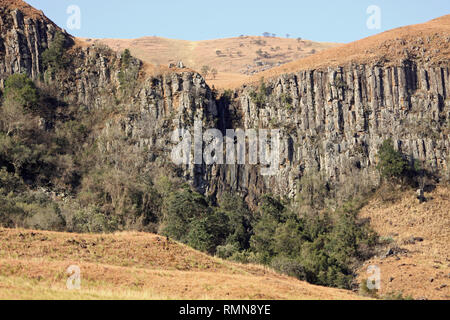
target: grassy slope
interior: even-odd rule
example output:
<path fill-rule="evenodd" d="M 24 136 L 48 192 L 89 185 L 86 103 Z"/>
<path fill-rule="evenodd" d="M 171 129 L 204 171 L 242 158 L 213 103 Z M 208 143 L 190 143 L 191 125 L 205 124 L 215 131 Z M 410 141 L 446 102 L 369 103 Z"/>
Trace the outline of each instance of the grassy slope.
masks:
<path fill-rule="evenodd" d="M 429 299 L 450 299 L 450 200 L 450 188 L 440 187 L 430 193 L 425 194 L 429 201 L 422 204 L 418 203 L 414 191 L 403 192 L 394 199 L 392 203 L 386 203 L 381 197 L 377 197 L 366 206 L 360 213 L 362 218 L 369 218 L 374 229 L 383 237 L 393 242 L 388 247 L 399 247 L 408 251 L 385 258 L 378 257 L 366 262 L 365 266 L 360 269 L 359 274 L 360 281 L 366 277 L 367 266 L 372 264 L 380 266 L 381 272 L 381 294 L 397 293 L 402 292 L 404 296 L 411 296 L 416 299 L 424 298 Z M 423 238 L 423 241 L 410 241 L 410 237 Z M 386 253 L 387 249 L 382 252 Z"/>
<path fill-rule="evenodd" d="M 88 235 L 22 230 L 0 229 L 0 299 L 356 299 L 361 298 L 349 291 L 316 286 L 277 274 L 260 266 L 236 264 L 211 257 L 180 244 L 155 235 L 139 233 L 120 233 L 112 235 Z M 78 265 L 81 269 L 81 291 L 66 290 L 67 268 L 71 265 Z"/>
<path fill-rule="evenodd" d="M 99 39 L 98 41 L 109 46 L 113 49 L 119 51 L 129 48 L 133 55 L 147 63 L 156 66 L 166 66 L 170 63 L 175 63 L 180 60 L 188 67 L 199 72 L 204 64 L 216 69 L 220 72 L 214 80 L 210 75 L 206 79 L 209 85 L 218 88 L 232 87 L 234 83 L 244 82 L 251 77 L 245 74 L 247 70 L 259 70 L 255 65 L 255 60 L 258 56 L 257 51 L 261 50 L 270 54 L 270 58 L 262 58 L 261 61 L 275 65 L 279 63 L 285 63 L 310 56 L 313 49 L 317 52 L 339 45 L 332 43 L 322 43 L 305 40 L 299 41 L 295 39 L 279 38 L 270 38 L 254 36 L 200 41 L 192 41 L 169 39 L 154 37 L 147 37 L 136 39 Z M 95 41 L 90 39 L 79 39 L 89 44 Z M 260 45 L 256 41 L 265 41 L 265 45 Z M 222 52 L 221 57 L 216 54 L 217 50 Z"/>
<path fill-rule="evenodd" d="M 260 73 L 248 80 L 250 82 L 257 82 L 261 76 L 268 78 L 278 76 L 282 74 L 296 72 L 302 70 L 310 70 L 354 64 L 368 64 L 380 61 L 384 61 L 385 64 L 392 64 L 396 65 L 400 64 L 403 59 L 414 58 L 422 60 L 426 62 L 437 62 L 446 61 L 447 63 L 450 56 L 450 15 L 446 15 L 425 23 L 401 27 L 394 29 L 347 44 L 325 50 L 311 56 L 291 62 L 281 66 Z"/>
<path fill-rule="evenodd" d="M 381 61 L 385 64 L 399 65 L 405 59 L 417 59 L 429 63 L 447 61 L 450 54 L 450 14 L 422 24 L 407 26 L 391 30 L 344 45 L 306 41 L 298 42 L 294 39 L 253 37 L 222 39 L 196 42 L 149 37 L 138 39 L 101 39 L 100 41 L 110 46 L 116 50 L 123 50 L 130 47 L 132 54 L 150 64 L 166 66 L 170 62 L 182 60 L 192 69 L 199 71 L 202 65 L 209 65 L 218 69 L 219 73 L 216 79 L 207 78 L 208 83 L 218 88 L 234 88 L 246 84 L 258 83 L 261 77 L 269 78 L 302 70 L 310 70 L 354 64 L 369 64 Z M 262 59 L 270 62 L 284 62 L 281 66 L 271 68 L 250 76 L 243 74 L 247 65 L 253 65 L 257 49 L 268 52 L 274 58 L 268 59 Z M 255 44 L 255 40 L 264 40 L 268 43 L 264 46 Z M 215 53 L 218 49 L 225 53 L 226 57 L 218 57 Z M 270 49 L 279 46 L 282 50 L 274 52 Z M 236 54 L 239 50 L 242 54 L 241 58 Z M 316 50 L 316 54 L 311 53 L 312 49 Z"/>

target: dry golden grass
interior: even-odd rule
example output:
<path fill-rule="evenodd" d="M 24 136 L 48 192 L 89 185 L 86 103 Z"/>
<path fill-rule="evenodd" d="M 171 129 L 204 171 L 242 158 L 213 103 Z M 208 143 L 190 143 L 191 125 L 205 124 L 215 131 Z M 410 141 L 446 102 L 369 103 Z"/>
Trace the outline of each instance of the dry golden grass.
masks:
<path fill-rule="evenodd" d="M 439 187 L 432 192 L 427 194 L 428 202 L 419 204 L 413 191 L 403 192 L 394 203 L 390 204 L 377 197 L 366 206 L 361 212 L 361 217 L 370 219 L 373 227 L 381 236 L 392 240 L 391 246 L 397 246 L 409 252 L 384 258 L 378 257 L 366 262 L 360 270 L 359 275 L 360 281 L 366 277 L 367 266 L 373 264 L 378 265 L 381 269 L 382 280 L 380 293 L 385 294 L 401 292 L 414 298 L 441 299 L 450 299 L 450 188 Z M 412 242 L 410 238 L 423 238 L 422 242 L 418 241 Z"/>
<path fill-rule="evenodd" d="M 247 72 L 247 66 L 255 66 L 255 60 L 258 56 L 257 51 L 261 50 L 270 54 L 270 58 L 263 58 L 262 61 L 275 65 L 279 63 L 286 63 L 311 55 L 314 49 L 316 52 L 339 45 L 332 43 L 321 43 L 305 40 L 299 41 L 295 39 L 260 37 L 254 36 L 202 41 L 192 41 L 168 39 L 156 37 L 147 37 L 136 39 L 82 39 L 88 43 L 99 42 L 107 45 L 118 52 L 128 48 L 134 56 L 149 64 L 156 66 L 164 66 L 181 61 L 188 67 L 199 72 L 204 64 L 214 68 L 219 72 L 215 80 L 211 75 L 206 78 L 209 85 L 218 88 L 234 87 L 234 83 L 243 83 L 251 77 L 243 73 Z M 264 45 L 257 44 L 257 41 L 265 41 Z M 216 50 L 222 51 L 221 56 L 217 55 Z"/>
<path fill-rule="evenodd" d="M 252 83 L 258 81 L 260 77 L 270 78 L 282 74 L 296 72 L 302 70 L 310 70 L 347 65 L 352 63 L 359 64 L 372 63 L 380 61 L 389 64 L 398 64 L 404 59 L 414 57 L 420 59 L 425 58 L 428 63 L 446 61 L 450 58 L 450 14 L 442 17 L 432 20 L 426 23 L 402 27 L 391 30 L 360 40 L 344 45 L 326 50 L 306 58 L 298 60 L 270 70 L 261 73 L 248 80 Z"/>
<path fill-rule="evenodd" d="M 243 265 L 217 259 L 196 251 L 186 246 L 155 235 L 139 233 L 120 233 L 112 235 L 88 235 L 22 230 L 0 229 L 0 299 L 226 299 L 361 299 L 350 291 L 314 286 L 280 274 L 256 265 Z M 71 265 L 78 265 L 81 269 L 81 290 L 73 291 L 66 289 L 67 269 Z"/>

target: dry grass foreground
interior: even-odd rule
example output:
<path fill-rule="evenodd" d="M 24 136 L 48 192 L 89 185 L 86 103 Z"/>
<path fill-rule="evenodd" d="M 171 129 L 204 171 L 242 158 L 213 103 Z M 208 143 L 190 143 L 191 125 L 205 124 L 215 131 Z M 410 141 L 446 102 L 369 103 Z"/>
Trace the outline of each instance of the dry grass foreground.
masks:
<path fill-rule="evenodd" d="M 315 286 L 274 272 L 255 265 L 243 265 L 217 259 L 196 251 L 186 246 L 156 235 L 126 232 L 109 235 L 89 235 L 23 230 L 0 229 L 0 299 L 176 299 L 218 299 L 222 300 L 245 299 L 273 299 L 277 300 L 326 299 L 362 299 L 350 291 Z M 69 276 L 66 271 L 70 265 L 78 265 L 81 270 L 81 290 L 67 290 L 66 283 Z"/>
<path fill-rule="evenodd" d="M 359 276 L 360 281 L 367 277 L 366 269 L 370 265 L 378 265 L 381 270 L 381 287 L 380 294 L 401 293 L 405 296 L 410 296 L 416 299 L 450 299 L 450 187 L 439 187 L 430 193 L 426 193 L 427 202 L 419 204 L 413 191 L 404 192 L 396 196 L 392 203 L 386 203 L 381 197 L 377 197 L 360 212 L 362 218 L 369 218 L 374 229 L 390 243 L 384 254 L 369 261 L 360 269 Z M 391 254 L 386 258 L 386 252 L 392 248 Z"/>
<path fill-rule="evenodd" d="M 310 56 L 314 53 L 340 45 L 333 43 L 324 43 L 286 38 L 254 36 L 241 36 L 243 37 L 200 41 L 193 41 L 169 39 L 157 37 L 145 37 L 137 39 L 78 39 L 88 44 L 98 42 L 104 44 L 119 52 L 129 48 L 132 55 L 153 66 L 167 67 L 171 63 L 176 63 L 181 60 L 188 68 L 201 72 L 202 66 L 206 65 L 216 69 L 218 73 L 215 78 L 211 75 L 206 78 L 209 85 L 220 89 L 229 88 L 244 82 L 250 78 L 250 74 L 259 72 L 266 69 Z"/>

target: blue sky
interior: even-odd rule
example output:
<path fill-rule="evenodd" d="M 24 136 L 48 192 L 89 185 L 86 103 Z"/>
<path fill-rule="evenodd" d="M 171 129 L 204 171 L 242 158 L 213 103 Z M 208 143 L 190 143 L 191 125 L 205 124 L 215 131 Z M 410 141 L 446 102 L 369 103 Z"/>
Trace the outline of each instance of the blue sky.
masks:
<path fill-rule="evenodd" d="M 25 0 L 30 4 L 43 11 L 49 18 L 75 36 L 97 38 L 133 38 L 156 35 L 161 37 L 190 40 L 202 40 L 219 38 L 234 37 L 241 35 L 260 35 L 265 31 L 285 37 L 287 33 L 296 38 L 300 37 L 316 41 L 349 42 L 400 26 L 424 22 L 446 14 L 450 14 L 450 0 L 338 0 L 306 0 L 226 0 L 222 1 L 212 0 L 78 0 Z M 81 13 L 81 29 L 67 29 L 68 14 L 66 9 L 71 5 L 78 5 Z M 365 25 L 370 15 L 366 11 L 370 5 L 377 5 L 381 10 L 381 29 L 370 29 Z"/>

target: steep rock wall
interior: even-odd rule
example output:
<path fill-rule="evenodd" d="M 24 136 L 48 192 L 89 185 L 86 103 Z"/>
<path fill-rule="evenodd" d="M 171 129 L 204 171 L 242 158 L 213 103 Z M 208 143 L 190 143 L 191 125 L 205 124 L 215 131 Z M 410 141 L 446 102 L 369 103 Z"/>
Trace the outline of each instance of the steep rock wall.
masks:
<path fill-rule="evenodd" d="M 450 84 L 450 73 L 448 64 L 438 66 L 418 65 L 411 61 L 404 61 L 401 65 L 392 67 L 361 65 L 352 65 L 330 69 L 306 71 L 282 76 L 265 83 L 267 94 L 265 101 L 255 102 L 254 93 L 259 88 L 247 87 L 240 90 L 231 106 L 232 112 L 242 116 L 237 126 L 243 128 L 266 128 L 281 129 L 282 137 L 279 174 L 272 177 L 255 177 L 256 171 L 248 166 L 239 166 L 231 169 L 227 166 L 220 168 L 211 186 L 210 193 L 230 187 L 245 193 L 253 193 L 256 182 L 261 190 L 294 198 L 300 181 L 306 172 L 322 173 L 326 180 L 335 185 L 358 184 L 369 187 L 378 183 L 378 176 L 376 169 L 378 148 L 385 139 L 392 138 L 396 147 L 409 157 L 409 161 L 418 161 L 431 171 L 448 175 L 450 152 Z"/>
<path fill-rule="evenodd" d="M 121 132 L 137 150 L 146 150 L 147 161 L 170 166 L 171 134 L 175 128 L 186 128 L 192 132 L 195 119 L 202 121 L 205 128 L 218 128 L 223 131 L 233 128 L 272 128 L 281 130 L 280 169 L 274 176 L 261 176 L 259 165 L 187 165 L 174 169 L 202 192 L 213 195 L 229 190 L 238 191 L 250 201 L 256 200 L 258 195 L 269 192 L 290 198 L 295 197 L 303 178 L 312 172 L 320 174 L 332 187 L 341 186 L 341 190 L 368 187 L 378 184 L 378 176 L 375 167 L 377 150 L 384 139 L 392 136 L 397 147 L 414 160 L 425 162 L 428 169 L 447 175 L 449 171 L 450 133 L 450 75 L 448 61 L 438 65 L 429 65 L 406 60 L 397 66 L 369 65 L 349 65 L 336 68 L 305 71 L 284 75 L 266 82 L 266 93 L 263 101 L 255 101 L 254 93 L 258 88 L 246 86 L 233 92 L 231 101 L 216 100 L 213 93 L 200 75 L 194 72 L 168 73 L 148 78 L 143 74 L 141 61 L 131 59 L 129 76 L 126 89 L 121 81 L 121 55 L 101 46 L 73 46 L 70 50 L 71 65 L 52 78 L 44 80 L 41 55 L 53 38 L 58 28 L 48 19 L 24 16 L 19 10 L 3 9 L 0 13 L 0 77 L 2 81 L 10 74 L 24 72 L 37 81 L 49 81 L 58 100 L 84 108 L 121 108 L 120 117 L 107 120 L 99 138 L 99 149 L 114 152 L 116 131 Z M 66 34 L 69 45 L 73 40 Z"/>

